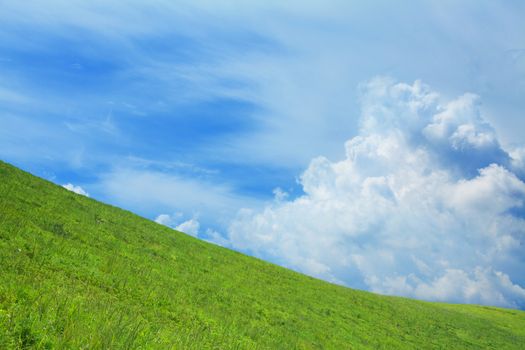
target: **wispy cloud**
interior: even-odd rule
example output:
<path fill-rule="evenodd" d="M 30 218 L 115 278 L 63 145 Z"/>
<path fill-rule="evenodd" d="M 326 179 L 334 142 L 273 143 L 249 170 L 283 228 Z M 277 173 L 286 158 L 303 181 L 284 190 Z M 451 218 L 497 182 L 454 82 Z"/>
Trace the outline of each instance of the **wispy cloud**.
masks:
<path fill-rule="evenodd" d="M 126 207 L 132 207 L 147 216 L 154 217 L 159 213 L 178 212 L 195 217 L 202 217 L 206 224 L 225 225 L 235 214 L 238 208 L 244 205 L 259 206 L 260 200 L 243 196 L 236 193 L 235 188 L 227 183 L 218 184 L 212 183 L 205 179 L 182 177 L 169 173 L 162 172 L 157 170 L 134 168 L 120 168 L 106 174 L 100 183 L 92 187 L 99 193 L 103 193 L 111 203 Z M 174 222 L 168 221 L 170 226 L 174 226 Z M 177 225 L 181 223 L 177 220 Z M 164 220 L 164 224 L 168 223 Z"/>
<path fill-rule="evenodd" d="M 318 153 L 332 157 L 341 156 L 339 144 L 357 131 L 357 83 L 378 74 L 389 74 L 409 80 L 421 77 L 447 94 L 456 94 L 467 90 L 484 94 L 484 109 L 493 112 L 504 107 L 506 118 L 488 117 L 507 141 L 520 141 L 521 117 L 524 73 L 521 67 L 524 59 L 511 53 L 520 49 L 522 28 L 516 8 L 521 5 L 432 2 L 428 4 L 413 3 L 410 8 L 384 3 L 381 12 L 369 5 L 335 1 L 329 6 L 322 2 L 312 3 L 216 4 L 206 1 L 173 3 L 159 0 L 144 4 L 135 1 L 124 7 L 115 1 L 71 2 L 53 1 L 42 3 L 13 2 L 6 4 L 2 13 L 5 40 L 4 55 L 12 61 L 1 71 L 37 99 L 33 106 L 45 103 L 69 107 L 58 113 L 72 125 L 78 122 L 104 121 L 110 109 L 114 109 L 114 125 L 125 123 L 135 152 L 140 148 L 130 125 L 144 125 L 160 114 L 169 115 L 162 123 L 175 130 L 174 125 L 192 125 L 185 130 L 192 138 L 206 133 L 198 126 L 211 120 L 188 123 L 196 114 L 180 109 L 206 101 L 241 101 L 253 107 L 236 113 L 236 125 L 246 122 L 250 127 L 217 132 L 199 147 L 191 145 L 193 154 L 200 158 L 208 157 L 210 148 L 214 150 L 214 158 L 252 165 L 271 164 L 296 171 Z M 42 62 L 37 67 L 27 67 L 36 57 Z M 380 13 L 388 13 L 390 21 L 383 21 Z M 22 38 L 32 35 L 31 46 Z M 46 93 L 39 87 L 47 83 Z M 113 147 L 115 153 L 123 150 Z"/>

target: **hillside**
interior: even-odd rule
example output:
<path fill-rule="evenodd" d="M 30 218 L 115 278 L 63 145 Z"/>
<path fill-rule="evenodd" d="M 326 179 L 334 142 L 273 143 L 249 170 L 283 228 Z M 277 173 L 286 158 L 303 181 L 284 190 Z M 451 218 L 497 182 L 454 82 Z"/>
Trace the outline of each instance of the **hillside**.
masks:
<path fill-rule="evenodd" d="M 0 161 L 0 349 L 26 348 L 47 349 L 63 348 L 84 349 L 334 349 L 424 349 L 429 348 L 452 349 L 523 349 L 525 342 L 525 312 L 500 308 L 434 303 L 377 295 L 333 285 L 196 239 L 122 210 L 73 193 Z"/>

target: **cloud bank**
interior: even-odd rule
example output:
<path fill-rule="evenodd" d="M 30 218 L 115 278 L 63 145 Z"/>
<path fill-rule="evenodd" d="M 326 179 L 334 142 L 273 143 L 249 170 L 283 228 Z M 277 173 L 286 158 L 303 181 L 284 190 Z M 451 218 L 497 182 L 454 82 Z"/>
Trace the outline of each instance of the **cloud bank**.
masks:
<path fill-rule="evenodd" d="M 243 209 L 229 227 L 228 238 L 231 246 L 314 276 L 350 286 L 382 293 L 406 296 L 429 300 L 486 304 L 518 308 L 525 308 L 525 184 L 520 176 L 523 172 L 523 150 L 508 151 L 502 148 L 494 130 L 481 114 L 479 97 L 468 93 L 449 101 L 419 81 L 411 85 L 384 78 L 376 78 L 361 86 L 361 114 L 359 134 L 345 143 L 346 157 L 338 162 L 323 157 L 314 158 L 299 180 L 305 195 L 289 201 L 281 190 L 276 191 L 276 200 L 261 211 Z"/>

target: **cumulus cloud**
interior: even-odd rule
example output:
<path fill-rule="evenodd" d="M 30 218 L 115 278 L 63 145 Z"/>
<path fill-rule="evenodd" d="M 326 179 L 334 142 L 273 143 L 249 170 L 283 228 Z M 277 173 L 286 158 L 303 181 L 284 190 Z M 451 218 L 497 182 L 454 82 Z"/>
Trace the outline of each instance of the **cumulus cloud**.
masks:
<path fill-rule="evenodd" d="M 230 247 L 230 242 L 221 234 L 217 231 L 209 228 L 206 231 L 206 236 L 205 240 L 211 243 L 225 247 Z"/>
<path fill-rule="evenodd" d="M 198 235 L 200 227 L 200 223 L 195 219 L 193 218 L 183 222 L 175 227 L 176 230 L 180 231 L 185 233 L 196 237 Z"/>
<path fill-rule="evenodd" d="M 154 221 L 162 225 L 169 226 L 177 225 L 176 224 L 176 218 L 180 218 L 182 215 L 181 213 L 177 213 L 172 215 L 166 214 L 161 214 L 156 217 Z"/>
<path fill-rule="evenodd" d="M 154 221 L 160 224 L 170 227 L 174 229 L 195 237 L 199 236 L 200 226 L 200 222 L 194 217 L 188 220 L 182 220 L 183 214 L 179 212 L 171 215 L 169 214 L 161 214 L 156 217 Z"/>
<path fill-rule="evenodd" d="M 73 185 L 74 184 L 68 183 L 61 186 L 63 187 L 70 191 L 75 192 L 75 193 L 89 197 L 89 195 L 82 187 Z"/>
<path fill-rule="evenodd" d="M 288 199 L 289 194 L 281 189 L 281 188 L 278 187 L 273 190 L 274 198 L 274 200 L 279 202 L 285 200 L 287 197 Z"/>
<path fill-rule="evenodd" d="M 515 168 L 520 165 L 521 153 L 511 154 L 501 147 L 494 129 L 481 115 L 478 96 L 466 94 L 449 101 L 422 83 L 406 84 L 383 78 L 376 78 L 361 87 L 362 111 L 359 134 L 345 143 L 346 157 L 338 162 L 323 157 L 314 158 L 300 179 L 305 194 L 290 201 L 277 190 L 276 199 L 263 210 L 241 210 L 229 227 L 228 240 L 232 246 L 314 276 L 350 286 L 382 293 L 401 295 L 430 300 L 477 303 L 521 308 L 525 307 L 525 247 L 525 184 Z"/>
<path fill-rule="evenodd" d="M 525 177 L 525 147 L 519 147 L 511 150 L 509 153 L 511 160 L 512 167 L 515 172 L 523 177 Z"/>
<path fill-rule="evenodd" d="M 208 227 L 205 231 L 201 231 L 202 226 L 200 221 L 198 221 L 196 217 L 186 220 L 183 219 L 184 215 L 182 212 L 177 212 L 173 214 L 160 214 L 153 220 L 160 224 L 174 229 L 195 237 L 201 238 L 211 243 L 226 247 L 231 247 L 230 242 L 222 234 L 215 230 Z"/>

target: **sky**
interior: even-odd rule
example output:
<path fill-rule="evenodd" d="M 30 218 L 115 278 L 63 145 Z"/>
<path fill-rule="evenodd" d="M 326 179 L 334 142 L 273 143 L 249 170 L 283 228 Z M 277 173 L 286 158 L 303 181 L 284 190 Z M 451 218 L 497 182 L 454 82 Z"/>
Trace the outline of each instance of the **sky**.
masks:
<path fill-rule="evenodd" d="M 120 207 L 205 240 L 258 257 L 331 282 L 384 294 L 406 296 L 426 300 L 483 304 L 525 309 L 525 44 L 525 3 L 521 1 L 312 1 L 146 1 L 81 0 L 0 1 L 0 158 L 68 189 Z"/>

